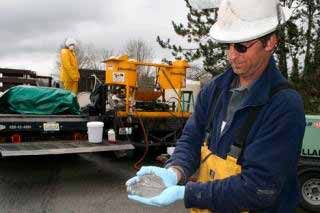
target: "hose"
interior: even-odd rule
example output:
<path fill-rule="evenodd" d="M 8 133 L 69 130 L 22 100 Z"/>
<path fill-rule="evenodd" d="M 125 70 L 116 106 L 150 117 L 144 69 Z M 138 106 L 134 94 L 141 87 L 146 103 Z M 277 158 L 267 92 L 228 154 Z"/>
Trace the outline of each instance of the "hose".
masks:
<path fill-rule="evenodd" d="M 143 161 L 145 158 L 148 152 L 149 148 L 149 143 L 147 134 L 142 120 L 139 116 L 138 118 L 139 122 L 141 126 L 143 132 L 144 138 L 145 149 L 143 154 L 141 158 L 135 163 L 133 167 L 135 170 L 139 170 Z"/>
<path fill-rule="evenodd" d="M 96 74 L 93 74 L 90 76 L 94 78 L 94 85 L 93 90 L 96 88 L 97 82 L 101 84 L 102 84 L 102 83 L 98 77 L 97 78 Z"/>

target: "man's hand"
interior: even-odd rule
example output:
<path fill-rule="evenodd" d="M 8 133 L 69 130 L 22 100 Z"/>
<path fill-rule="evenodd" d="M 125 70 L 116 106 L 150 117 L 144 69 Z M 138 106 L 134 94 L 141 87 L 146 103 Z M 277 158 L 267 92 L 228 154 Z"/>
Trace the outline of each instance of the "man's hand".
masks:
<path fill-rule="evenodd" d="M 178 181 L 178 178 L 176 172 L 171 169 L 161 168 L 162 167 L 149 166 L 145 166 L 147 167 L 143 167 L 137 172 L 137 176 L 140 177 L 147 174 L 153 174 L 159 176 L 163 181 L 166 187 L 172 186 L 173 185 L 177 185 Z"/>
<path fill-rule="evenodd" d="M 166 188 L 161 194 L 154 197 L 148 198 L 136 195 L 128 195 L 129 200 L 130 199 L 147 205 L 158 206 L 160 207 L 169 205 L 173 203 L 178 200 L 182 200 L 184 198 L 185 188 L 184 186 L 178 186 L 177 184 L 180 177 L 179 171 L 172 168 L 168 169 L 159 167 L 151 166 L 142 167 L 137 173 L 137 176 L 130 179 L 125 183 L 127 187 L 139 181 L 140 177 L 149 174 L 153 174 L 161 178 L 166 187 Z"/>
<path fill-rule="evenodd" d="M 184 198 L 185 190 L 185 186 L 182 186 L 174 185 L 167 188 L 159 195 L 154 197 L 148 198 L 143 197 L 135 195 L 128 195 L 128 198 L 135 201 L 148 205 L 160 207 L 163 207 L 171 204 L 179 200 L 183 200 Z"/>

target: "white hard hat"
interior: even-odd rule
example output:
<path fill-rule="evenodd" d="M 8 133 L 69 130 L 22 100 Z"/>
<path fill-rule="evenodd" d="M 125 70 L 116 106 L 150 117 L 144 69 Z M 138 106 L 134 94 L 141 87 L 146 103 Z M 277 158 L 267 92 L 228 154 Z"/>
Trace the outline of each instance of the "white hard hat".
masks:
<path fill-rule="evenodd" d="M 189 0 L 189 3 L 193 9 L 201 10 L 205 9 L 218 8 L 221 1 L 222 0 Z"/>
<path fill-rule="evenodd" d="M 223 43 L 232 43 L 249 41 L 266 35 L 276 30 L 279 25 L 285 23 L 290 18 L 291 12 L 289 8 L 281 7 L 278 0 L 222 0 L 219 8 L 217 21 L 211 29 L 210 36 L 217 41 Z"/>
<path fill-rule="evenodd" d="M 70 45 L 76 45 L 76 40 L 72 38 L 67 38 L 65 42 L 65 44 L 68 48 Z"/>

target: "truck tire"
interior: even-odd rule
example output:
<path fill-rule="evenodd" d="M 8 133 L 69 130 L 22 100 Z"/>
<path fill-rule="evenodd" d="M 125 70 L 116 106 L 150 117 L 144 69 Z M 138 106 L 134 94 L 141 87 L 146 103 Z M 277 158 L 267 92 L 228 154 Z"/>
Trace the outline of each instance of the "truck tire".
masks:
<path fill-rule="evenodd" d="M 301 174 L 299 178 L 300 180 L 300 184 L 302 196 L 302 200 L 301 205 L 304 209 L 314 212 L 320 212 L 320 173 L 318 172 L 308 172 L 310 173 L 305 173 Z"/>

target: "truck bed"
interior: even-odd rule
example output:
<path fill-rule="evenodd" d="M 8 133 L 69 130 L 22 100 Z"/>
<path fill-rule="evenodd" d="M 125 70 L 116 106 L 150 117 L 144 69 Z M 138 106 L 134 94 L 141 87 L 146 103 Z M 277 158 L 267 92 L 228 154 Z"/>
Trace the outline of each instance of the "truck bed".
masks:
<path fill-rule="evenodd" d="M 36 115 L 14 114 L 0 114 L 0 133 L 3 132 L 26 131 L 37 132 L 60 131 L 82 130 L 86 130 L 86 123 L 89 119 L 88 116 L 80 115 Z"/>
<path fill-rule="evenodd" d="M 88 116 L 82 115 L 37 115 L 17 114 L 0 114 L 0 122 L 40 122 L 47 121 L 45 122 L 52 121 L 86 121 L 87 117 Z"/>
<path fill-rule="evenodd" d="M 123 142 L 115 144 L 112 144 L 106 141 L 101 143 L 94 144 L 87 141 L 45 141 L 43 142 L 33 142 L 17 144 L 0 144 L 0 153 L 1 157 L 25 156 L 46 155 L 70 154 L 83 153 L 89 153 L 110 151 L 129 150 L 134 149 L 134 146 L 129 143 Z"/>

